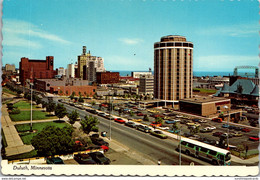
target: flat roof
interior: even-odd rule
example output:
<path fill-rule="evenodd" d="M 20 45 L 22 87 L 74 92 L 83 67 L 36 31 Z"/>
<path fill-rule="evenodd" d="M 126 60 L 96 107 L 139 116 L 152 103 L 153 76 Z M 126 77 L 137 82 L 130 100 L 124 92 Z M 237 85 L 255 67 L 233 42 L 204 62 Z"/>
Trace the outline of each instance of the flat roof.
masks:
<path fill-rule="evenodd" d="M 229 99 L 227 99 L 222 97 L 206 96 L 204 97 L 198 97 L 186 99 L 180 100 L 178 101 L 183 102 L 197 103 L 201 104 L 204 103 L 214 102 L 229 101 L 231 100 Z"/>

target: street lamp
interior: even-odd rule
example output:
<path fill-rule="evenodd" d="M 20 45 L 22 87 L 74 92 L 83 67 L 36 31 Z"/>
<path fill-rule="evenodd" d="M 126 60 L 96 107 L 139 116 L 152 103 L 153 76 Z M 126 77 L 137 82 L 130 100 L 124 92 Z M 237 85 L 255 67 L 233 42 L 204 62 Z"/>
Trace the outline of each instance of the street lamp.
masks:
<path fill-rule="evenodd" d="M 30 127 L 30 131 L 32 131 L 32 95 L 33 97 L 32 91 L 32 87 L 33 83 L 30 83 L 31 91 L 31 118 Z"/>
<path fill-rule="evenodd" d="M 112 105 L 113 101 L 111 101 L 111 96 L 109 99 L 109 121 L 110 119 L 109 127 L 110 137 L 109 135 L 109 140 L 111 140 L 111 110 L 113 110 L 113 103 Z M 110 94 L 110 93 L 109 92 L 109 94 Z M 112 103 L 111 104 L 111 102 L 112 102 Z"/>
<path fill-rule="evenodd" d="M 229 149 L 229 120 L 230 116 L 229 111 L 229 107 L 225 105 L 226 106 L 222 106 L 226 109 L 227 109 L 228 116 L 227 123 L 227 128 L 228 126 L 227 131 L 227 149 Z"/>
<path fill-rule="evenodd" d="M 179 164 L 181 167 L 181 127 L 178 129 L 180 130 L 179 133 L 179 139 L 180 137 L 179 144 Z"/>

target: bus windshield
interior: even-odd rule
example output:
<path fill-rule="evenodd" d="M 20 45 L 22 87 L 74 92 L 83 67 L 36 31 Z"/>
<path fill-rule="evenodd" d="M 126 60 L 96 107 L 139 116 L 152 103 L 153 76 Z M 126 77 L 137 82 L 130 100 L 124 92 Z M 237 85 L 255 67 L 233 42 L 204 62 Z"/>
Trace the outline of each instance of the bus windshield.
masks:
<path fill-rule="evenodd" d="M 227 153 L 225 157 L 225 160 L 228 161 L 231 159 L 231 154 L 229 153 Z"/>

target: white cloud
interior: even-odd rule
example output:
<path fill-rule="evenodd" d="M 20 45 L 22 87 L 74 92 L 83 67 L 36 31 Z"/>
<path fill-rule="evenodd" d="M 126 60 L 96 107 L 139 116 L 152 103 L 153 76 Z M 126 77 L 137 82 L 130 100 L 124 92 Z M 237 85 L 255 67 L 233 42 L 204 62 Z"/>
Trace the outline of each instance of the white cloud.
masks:
<path fill-rule="evenodd" d="M 131 45 L 135 45 L 143 42 L 143 40 L 141 39 L 136 38 L 132 39 L 128 38 L 120 38 L 119 41 L 123 42 L 125 44 Z"/>
<path fill-rule="evenodd" d="M 236 24 L 228 26 L 221 26 L 207 29 L 207 28 L 200 31 L 200 33 L 204 34 L 205 35 L 224 35 L 234 37 L 248 37 L 254 35 L 258 35 L 259 27 L 259 23 L 257 22 L 250 22 L 252 23 L 242 24 Z"/>
<path fill-rule="evenodd" d="M 22 47 L 29 46 L 32 48 L 41 48 L 42 46 L 40 42 L 41 38 L 42 39 L 53 41 L 59 43 L 65 44 L 69 44 L 70 42 L 66 40 L 65 40 L 58 36 L 47 32 L 40 29 L 40 28 L 33 24 L 28 22 L 9 19 L 7 19 L 3 21 L 3 45 L 10 46 L 15 46 Z"/>
<path fill-rule="evenodd" d="M 258 66 L 259 62 L 259 57 L 257 56 L 248 56 L 228 55 L 217 55 L 215 56 L 206 56 L 198 57 L 196 60 L 194 57 L 194 70 L 197 71 L 233 71 L 233 69 L 237 66 L 243 66 L 247 65 L 252 66 Z"/>

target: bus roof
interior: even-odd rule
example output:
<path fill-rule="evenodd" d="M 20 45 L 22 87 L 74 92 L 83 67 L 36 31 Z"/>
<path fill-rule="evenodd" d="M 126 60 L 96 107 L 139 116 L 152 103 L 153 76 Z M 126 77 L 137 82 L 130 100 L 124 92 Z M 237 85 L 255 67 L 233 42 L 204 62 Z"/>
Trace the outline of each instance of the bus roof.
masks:
<path fill-rule="evenodd" d="M 213 150 L 224 154 L 226 154 L 230 151 L 223 149 L 219 148 L 212 145 L 207 144 L 196 140 L 194 140 L 187 138 L 182 137 L 181 140 L 184 141 L 195 144 L 199 146 Z"/>

